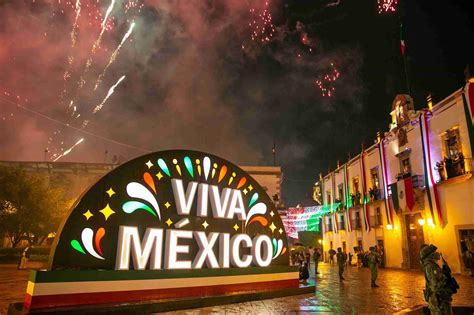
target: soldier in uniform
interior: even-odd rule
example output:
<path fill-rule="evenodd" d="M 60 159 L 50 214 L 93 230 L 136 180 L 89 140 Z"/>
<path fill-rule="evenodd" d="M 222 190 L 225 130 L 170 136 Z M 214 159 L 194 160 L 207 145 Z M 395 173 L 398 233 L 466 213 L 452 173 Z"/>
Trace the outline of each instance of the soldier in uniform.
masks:
<path fill-rule="evenodd" d="M 347 258 L 347 256 L 344 252 L 343 254 L 341 247 L 338 247 L 337 249 L 337 253 L 336 255 L 338 267 L 339 277 L 341 281 L 344 280 L 345 280 L 343 276 L 344 269 Z"/>
<path fill-rule="evenodd" d="M 368 262 L 371 272 L 371 287 L 379 287 L 376 283 L 377 275 L 378 277 L 378 266 L 381 260 L 379 255 L 376 251 L 374 247 L 373 246 L 369 248 L 370 252 L 368 254 Z"/>
<path fill-rule="evenodd" d="M 437 247 L 433 245 L 423 246 L 420 252 L 420 256 L 426 280 L 426 289 L 424 290 L 425 300 L 427 301 L 431 314 L 449 315 L 452 314 L 452 309 L 451 305 L 453 292 L 448 283 L 448 279 L 440 267 L 437 262 L 440 258 L 440 254 L 436 251 Z"/>

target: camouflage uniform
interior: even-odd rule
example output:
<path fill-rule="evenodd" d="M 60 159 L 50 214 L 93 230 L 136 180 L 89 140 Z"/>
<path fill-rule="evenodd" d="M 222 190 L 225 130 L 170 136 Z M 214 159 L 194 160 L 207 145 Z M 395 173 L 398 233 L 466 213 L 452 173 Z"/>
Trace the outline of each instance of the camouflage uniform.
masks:
<path fill-rule="evenodd" d="M 377 283 L 376 285 L 376 281 L 378 274 L 378 266 L 380 262 L 380 257 L 378 253 L 371 247 L 371 250 L 368 255 L 368 259 L 369 265 L 371 272 L 371 286 L 374 287 L 378 287 Z"/>
<path fill-rule="evenodd" d="M 336 255 L 338 267 L 339 276 L 341 280 L 344 280 L 343 276 L 344 268 L 346 261 L 346 254 L 342 252 L 338 252 Z"/>
<path fill-rule="evenodd" d="M 431 314 L 448 315 L 452 314 L 451 301 L 452 303 L 452 292 L 448 285 L 446 276 L 445 276 L 437 262 L 435 257 L 436 247 L 432 245 L 430 245 L 423 248 L 420 253 L 423 268 L 427 282 L 425 292 L 425 300 L 427 301 Z"/>

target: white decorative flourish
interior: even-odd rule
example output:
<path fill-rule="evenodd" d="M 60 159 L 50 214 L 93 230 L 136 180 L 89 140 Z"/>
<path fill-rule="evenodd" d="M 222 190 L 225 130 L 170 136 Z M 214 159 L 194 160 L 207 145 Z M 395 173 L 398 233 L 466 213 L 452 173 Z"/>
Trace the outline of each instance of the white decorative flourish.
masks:
<path fill-rule="evenodd" d="M 129 196 L 135 198 L 141 199 L 146 201 L 152 205 L 157 214 L 159 219 L 161 220 L 161 218 L 159 206 L 157 201 L 155 197 L 151 191 L 148 188 L 141 184 L 137 182 L 132 182 L 127 185 L 126 189 Z"/>
<path fill-rule="evenodd" d="M 93 257 L 104 260 L 104 258 L 98 254 L 95 250 L 93 246 L 93 234 L 94 234 L 93 230 L 89 228 L 84 228 L 81 235 L 82 242 L 85 248 Z"/>
<path fill-rule="evenodd" d="M 203 168 L 206 181 L 207 180 L 209 173 L 211 165 L 210 158 L 206 156 L 205 158 L 204 156 L 203 163 Z"/>
<path fill-rule="evenodd" d="M 251 217 L 257 214 L 265 215 L 263 214 L 265 214 L 267 210 L 267 206 L 263 203 L 261 202 L 254 205 L 254 206 L 250 208 L 249 212 L 247 214 L 245 225 L 247 225 Z"/>

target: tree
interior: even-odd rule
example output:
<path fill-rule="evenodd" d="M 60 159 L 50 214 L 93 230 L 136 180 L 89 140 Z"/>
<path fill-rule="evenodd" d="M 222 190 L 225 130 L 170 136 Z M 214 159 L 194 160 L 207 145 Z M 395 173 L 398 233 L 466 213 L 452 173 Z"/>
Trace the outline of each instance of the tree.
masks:
<path fill-rule="evenodd" d="M 22 240 L 25 239 L 31 244 L 41 244 L 48 234 L 56 231 L 67 209 L 69 202 L 62 198 L 62 193 L 61 189 L 49 187 L 48 181 L 45 177 L 38 174 L 27 174 L 23 169 L 0 166 L 0 235 L 4 235 L 9 238 L 13 248 Z"/>

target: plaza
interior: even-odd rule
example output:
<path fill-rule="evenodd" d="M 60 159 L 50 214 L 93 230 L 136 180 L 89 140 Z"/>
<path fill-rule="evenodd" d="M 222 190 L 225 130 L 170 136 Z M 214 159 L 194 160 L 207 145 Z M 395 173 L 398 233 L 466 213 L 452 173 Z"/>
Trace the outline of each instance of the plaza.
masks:
<path fill-rule="evenodd" d="M 423 299 L 424 277 L 420 271 L 394 269 L 388 268 L 379 270 L 379 288 L 374 289 L 370 288 L 370 272 L 368 268 L 347 267 L 345 274 L 346 282 L 338 282 L 337 267 L 326 264 L 320 264 L 319 273 L 316 283 L 316 294 L 309 294 L 218 306 L 170 312 L 167 314 L 305 314 L 315 313 L 324 314 L 389 314 L 426 304 Z M 0 291 L 0 314 L 7 314 L 8 304 L 22 301 L 24 298 L 29 270 L 17 270 L 16 265 L 0 265 L 0 281 L 2 285 Z M 453 297 L 453 306 L 471 306 L 474 293 L 474 277 L 455 275 L 461 289 Z M 309 283 L 314 284 L 314 270 L 312 270 Z"/>

